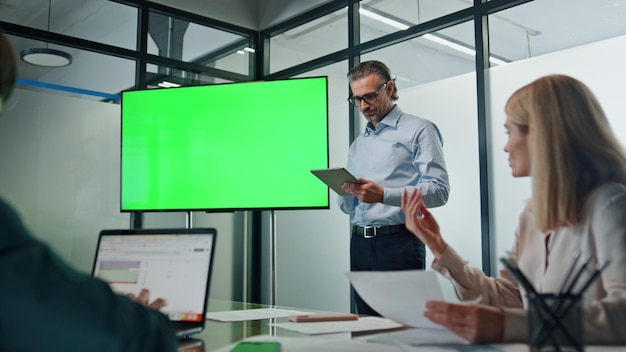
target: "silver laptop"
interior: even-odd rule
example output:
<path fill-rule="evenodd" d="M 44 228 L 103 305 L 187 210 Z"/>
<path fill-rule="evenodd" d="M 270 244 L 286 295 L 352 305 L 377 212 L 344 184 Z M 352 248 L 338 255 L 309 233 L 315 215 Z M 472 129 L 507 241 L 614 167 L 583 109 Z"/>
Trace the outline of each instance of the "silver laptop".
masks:
<path fill-rule="evenodd" d="M 212 228 L 198 228 L 194 229 L 136 229 L 102 230 L 99 236 L 93 268 L 92 275 L 106 281 L 116 293 L 123 294 L 132 293 L 137 295 L 142 288 L 150 289 L 150 299 L 164 298 L 168 304 L 159 311 L 168 316 L 179 338 L 185 338 L 204 330 L 215 243 L 217 232 Z"/>

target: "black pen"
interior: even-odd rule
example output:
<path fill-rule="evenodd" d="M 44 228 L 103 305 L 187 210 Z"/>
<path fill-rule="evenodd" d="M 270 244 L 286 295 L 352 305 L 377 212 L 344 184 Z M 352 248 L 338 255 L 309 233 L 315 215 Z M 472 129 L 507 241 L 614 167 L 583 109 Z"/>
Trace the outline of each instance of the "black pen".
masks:
<path fill-rule="evenodd" d="M 583 286 L 579 292 L 578 295 L 582 295 L 591 285 L 600 275 L 609 265 L 611 261 L 609 258 L 602 266 L 595 271 Z"/>
<path fill-rule="evenodd" d="M 532 284 L 521 271 L 513 259 L 509 258 L 500 258 L 501 262 L 505 265 L 506 269 L 513 275 L 526 291 L 536 297 L 538 294 L 536 290 Z"/>
<path fill-rule="evenodd" d="M 571 294 L 577 282 L 580 278 L 582 274 L 586 269 L 586 268 L 589 264 L 593 258 L 591 254 L 581 267 L 575 276 L 565 292 L 565 294 Z"/>
<path fill-rule="evenodd" d="M 563 291 L 563 286 L 559 292 L 559 296 L 565 296 L 563 295 L 572 296 L 574 295 L 572 291 L 582 274 L 593 258 L 591 255 L 590 255 L 578 271 L 572 280 L 568 288 Z M 559 315 L 563 304 L 564 300 L 560 300 L 554 309 L 555 314 Z"/>
<path fill-rule="evenodd" d="M 581 252 L 577 252 L 576 256 L 574 258 L 573 262 L 572 262 L 560 287 L 559 294 L 563 294 L 565 292 L 565 288 L 567 285 L 567 283 L 572 274 L 579 259 L 581 255 Z"/>

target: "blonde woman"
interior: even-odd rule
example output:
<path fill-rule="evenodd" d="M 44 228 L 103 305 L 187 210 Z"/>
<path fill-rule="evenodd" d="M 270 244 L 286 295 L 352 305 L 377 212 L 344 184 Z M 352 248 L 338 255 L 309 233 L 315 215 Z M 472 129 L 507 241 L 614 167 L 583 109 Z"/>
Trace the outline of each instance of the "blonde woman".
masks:
<path fill-rule="evenodd" d="M 595 344 L 617 344 L 626 342 L 626 228 L 626 156 L 615 136 L 601 107 L 588 87 L 572 77 L 561 75 L 549 75 L 541 78 L 519 89 L 509 98 L 505 109 L 507 116 L 505 127 L 509 136 L 504 149 L 509 155 L 509 162 L 514 177 L 532 176 L 532 197 L 521 214 L 511 255 L 539 292 L 550 293 L 559 292 L 576 252 L 583 258 L 591 258 L 590 267 L 602 264 L 611 259 L 610 265 L 585 293 L 583 307 L 585 316 L 584 331 L 586 343 Z M 459 298 L 465 301 L 480 300 L 479 304 L 453 304 L 432 301 L 427 303 L 425 316 L 474 343 L 523 342 L 528 340 L 526 293 L 503 271 L 498 279 L 489 277 L 478 269 L 470 267 L 443 239 L 436 221 L 425 206 L 418 192 L 404 192 L 401 206 L 407 216 L 406 226 L 431 249 L 435 257 L 432 265 L 434 269 L 451 278 Z M 583 283 L 592 274 L 587 270 L 578 282 Z"/>

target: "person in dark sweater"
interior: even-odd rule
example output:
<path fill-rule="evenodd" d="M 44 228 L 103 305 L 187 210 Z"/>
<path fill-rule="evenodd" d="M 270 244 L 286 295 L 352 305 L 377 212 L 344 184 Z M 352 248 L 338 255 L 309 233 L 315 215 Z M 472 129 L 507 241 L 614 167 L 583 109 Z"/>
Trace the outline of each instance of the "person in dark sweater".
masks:
<path fill-rule="evenodd" d="M 144 290 L 135 296 L 126 296 L 115 294 L 106 282 L 79 272 L 68 265 L 47 245 L 31 235 L 11 206 L 0 198 L 0 351 L 101 351 L 156 352 L 177 351 L 177 340 L 168 318 L 157 310 L 166 304 L 165 300 L 159 298 L 151 302 L 148 291 Z M 16 78 L 16 62 L 7 36 L 0 32 L 0 110 L 11 94 Z"/>

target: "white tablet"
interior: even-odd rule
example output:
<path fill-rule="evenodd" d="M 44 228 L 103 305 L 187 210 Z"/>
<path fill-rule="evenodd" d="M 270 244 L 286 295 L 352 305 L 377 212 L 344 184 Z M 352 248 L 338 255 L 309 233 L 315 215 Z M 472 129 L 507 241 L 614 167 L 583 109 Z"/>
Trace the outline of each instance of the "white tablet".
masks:
<path fill-rule="evenodd" d="M 360 183 L 356 177 L 352 175 L 349 171 L 342 167 L 336 167 L 338 168 L 318 169 L 310 170 L 310 171 L 339 195 L 344 196 L 350 195 L 346 192 L 340 187 L 347 182 L 354 183 Z"/>

